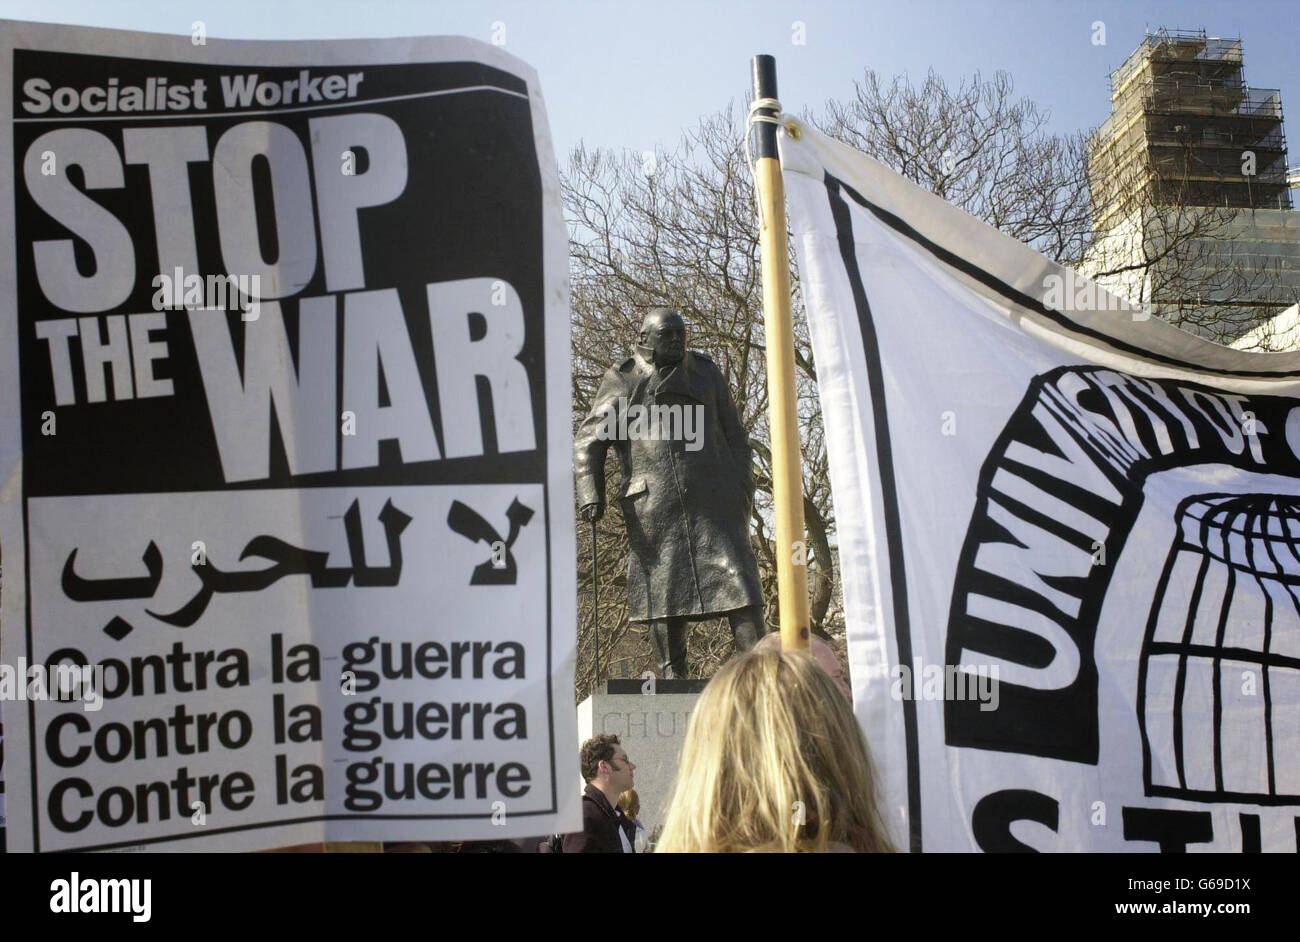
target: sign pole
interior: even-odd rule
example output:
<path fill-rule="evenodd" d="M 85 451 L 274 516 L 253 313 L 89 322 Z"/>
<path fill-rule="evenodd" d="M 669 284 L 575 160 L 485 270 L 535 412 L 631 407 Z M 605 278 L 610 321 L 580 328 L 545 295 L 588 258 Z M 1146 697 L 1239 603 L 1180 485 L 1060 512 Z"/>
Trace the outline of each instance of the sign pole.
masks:
<path fill-rule="evenodd" d="M 777 121 L 780 115 L 774 57 L 758 54 L 752 58 L 753 94 L 750 118 L 755 145 L 753 170 L 760 220 L 760 247 L 766 344 L 777 569 L 782 650 L 808 649 L 810 622 L 797 401 L 795 379 L 794 342 L 784 190 L 777 145 Z"/>

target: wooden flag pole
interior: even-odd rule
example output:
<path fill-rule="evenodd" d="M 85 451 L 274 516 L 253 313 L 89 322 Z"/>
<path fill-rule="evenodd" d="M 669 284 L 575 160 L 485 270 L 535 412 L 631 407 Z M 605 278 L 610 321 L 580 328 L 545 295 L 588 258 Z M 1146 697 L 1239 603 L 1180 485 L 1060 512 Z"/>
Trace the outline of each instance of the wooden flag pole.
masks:
<path fill-rule="evenodd" d="M 795 378 L 794 344 L 784 190 L 777 145 L 777 118 L 780 114 L 774 59 L 771 55 L 755 55 L 752 60 L 753 94 L 750 119 L 755 145 L 753 170 L 759 211 L 761 261 L 765 325 L 778 588 L 782 650 L 808 649 L 810 623 L 800 445 Z"/>

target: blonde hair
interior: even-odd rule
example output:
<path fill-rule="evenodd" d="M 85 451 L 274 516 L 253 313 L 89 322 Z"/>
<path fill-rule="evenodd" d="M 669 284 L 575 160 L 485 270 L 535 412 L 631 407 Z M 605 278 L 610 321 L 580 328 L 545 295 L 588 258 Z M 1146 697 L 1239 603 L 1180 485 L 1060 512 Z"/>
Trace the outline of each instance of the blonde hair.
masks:
<path fill-rule="evenodd" d="M 630 789 L 621 793 L 617 802 L 618 806 L 629 819 L 635 819 L 639 813 L 640 809 L 640 799 L 636 789 Z"/>
<path fill-rule="evenodd" d="M 749 652 L 728 662 L 712 679 L 700 697 L 690 719 L 672 798 L 657 852 L 824 852 L 843 844 L 859 852 L 889 852 L 893 850 L 877 808 L 873 773 L 867 745 L 850 707 L 830 676 L 806 652 Z"/>

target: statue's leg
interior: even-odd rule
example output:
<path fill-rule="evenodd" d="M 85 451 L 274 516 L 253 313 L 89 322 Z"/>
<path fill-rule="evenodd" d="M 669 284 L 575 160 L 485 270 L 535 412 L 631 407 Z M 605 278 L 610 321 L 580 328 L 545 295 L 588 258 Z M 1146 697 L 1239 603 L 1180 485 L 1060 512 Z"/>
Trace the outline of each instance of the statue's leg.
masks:
<path fill-rule="evenodd" d="M 689 677 L 689 670 L 687 656 L 687 634 L 689 626 L 686 618 L 673 618 L 668 620 L 669 651 L 672 666 L 676 676 L 683 679 Z"/>
<path fill-rule="evenodd" d="M 737 653 L 742 653 L 751 649 L 763 635 L 764 629 L 761 604 L 730 612 L 727 617 L 732 631 Z"/>
<path fill-rule="evenodd" d="M 686 635 L 687 624 L 684 618 L 670 618 L 649 622 L 651 638 L 659 665 L 660 679 L 674 679 L 687 677 Z"/>

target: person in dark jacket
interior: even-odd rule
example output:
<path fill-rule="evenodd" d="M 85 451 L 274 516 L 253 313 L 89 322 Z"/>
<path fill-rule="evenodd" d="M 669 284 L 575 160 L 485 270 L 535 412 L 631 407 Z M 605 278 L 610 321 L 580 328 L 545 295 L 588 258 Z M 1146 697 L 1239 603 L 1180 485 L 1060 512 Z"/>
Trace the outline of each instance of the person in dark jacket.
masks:
<path fill-rule="evenodd" d="M 624 818 L 616 806 L 621 792 L 632 789 L 635 765 L 630 761 L 616 734 L 602 734 L 583 742 L 580 754 L 581 772 L 587 783 L 582 800 L 583 831 L 563 836 L 562 848 L 563 853 L 634 853 L 633 847 L 624 829 Z"/>

